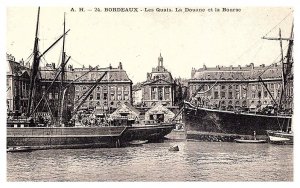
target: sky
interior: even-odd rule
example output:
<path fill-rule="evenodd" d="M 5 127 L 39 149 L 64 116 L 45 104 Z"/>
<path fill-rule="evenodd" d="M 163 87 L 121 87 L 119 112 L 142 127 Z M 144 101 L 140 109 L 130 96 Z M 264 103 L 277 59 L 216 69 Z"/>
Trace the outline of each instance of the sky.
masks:
<path fill-rule="evenodd" d="M 147 72 L 151 72 L 152 68 L 157 66 L 160 52 L 164 59 L 164 66 L 172 73 L 173 77 L 190 78 L 192 68 L 201 68 L 204 64 L 208 67 L 246 65 L 252 62 L 256 65 L 263 64 L 268 65 L 279 59 L 275 59 L 280 55 L 280 42 L 260 39 L 264 36 L 271 37 L 277 37 L 281 27 L 283 37 L 289 37 L 293 20 L 293 9 L 288 7 L 250 8 L 242 7 L 239 12 L 222 12 L 222 7 L 197 7 L 206 10 L 202 12 L 175 12 L 175 7 L 170 7 L 174 12 L 158 12 L 153 6 L 154 12 L 145 12 L 144 8 L 152 7 L 138 7 L 142 11 L 130 13 L 120 12 L 105 12 L 103 7 L 99 7 L 101 12 L 94 11 L 96 7 L 82 6 L 86 12 L 79 12 L 79 6 L 75 7 L 41 7 L 39 33 L 41 53 L 48 48 L 63 32 L 63 17 L 66 12 L 66 28 L 70 30 L 66 37 L 65 51 L 72 58 L 69 62 L 73 67 L 92 66 L 108 67 L 110 63 L 114 68 L 121 62 L 129 77 L 134 83 L 145 81 Z M 7 26 L 6 39 L 7 53 L 14 55 L 16 60 L 27 59 L 32 52 L 34 40 L 37 11 L 37 7 L 7 7 Z M 60 54 L 62 50 L 62 40 L 48 52 L 42 64 L 60 62 Z M 221 8 L 220 12 L 209 12 L 209 8 Z M 185 7 L 177 7 L 184 11 Z M 77 11 L 72 13 L 72 8 Z M 286 48 L 287 43 L 282 44 Z"/>

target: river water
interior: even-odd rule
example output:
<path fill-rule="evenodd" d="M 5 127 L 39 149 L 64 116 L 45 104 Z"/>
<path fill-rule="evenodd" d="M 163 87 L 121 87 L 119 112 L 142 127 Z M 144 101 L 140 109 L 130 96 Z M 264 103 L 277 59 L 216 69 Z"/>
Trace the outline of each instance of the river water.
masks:
<path fill-rule="evenodd" d="M 208 142 L 186 141 L 174 141 L 168 140 L 161 143 L 150 143 L 137 147 L 115 148 L 75 149 L 53 150 L 42 150 L 26 153 L 7 153 L 7 181 L 203 181 L 289 181 L 293 181 L 293 146 L 264 144 L 248 144 Z M 167 151 L 171 145 L 178 145 L 181 151 L 175 152 Z"/>

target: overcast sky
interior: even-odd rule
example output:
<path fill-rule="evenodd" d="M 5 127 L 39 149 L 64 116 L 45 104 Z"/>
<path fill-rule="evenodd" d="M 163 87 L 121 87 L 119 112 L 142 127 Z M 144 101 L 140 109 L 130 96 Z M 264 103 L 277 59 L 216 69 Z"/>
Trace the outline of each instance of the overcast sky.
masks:
<path fill-rule="evenodd" d="M 240 12 L 208 12 L 209 7 L 198 7 L 207 9 L 204 13 L 194 12 L 161 12 L 115 13 L 103 12 L 104 7 L 101 7 L 102 12 L 79 12 L 77 7 L 73 7 L 77 12 L 71 12 L 71 7 L 61 7 L 51 8 L 41 7 L 39 36 L 40 40 L 40 51 L 43 51 L 63 33 L 63 16 L 66 11 L 66 26 L 70 31 L 66 38 L 66 52 L 73 58 L 68 62 L 75 67 L 100 65 L 100 67 L 107 67 L 110 63 L 113 67 L 117 67 L 119 62 L 123 62 L 123 66 L 134 83 L 146 80 L 146 72 L 150 72 L 157 65 L 159 53 L 164 57 L 164 66 L 170 71 L 174 77 L 190 78 L 192 67 L 201 68 L 204 64 L 209 67 L 213 67 L 217 65 L 230 66 L 245 65 L 253 62 L 256 66 L 263 63 L 267 65 L 273 63 L 280 53 L 279 42 L 260 39 L 265 35 L 269 37 L 278 37 L 279 26 L 282 30 L 282 37 L 289 37 L 293 18 L 292 8 L 242 8 Z M 33 47 L 37 12 L 37 7 L 9 7 L 7 11 L 7 52 L 14 55 L 18 61 L 21 57 L 25 60 L 32 52 Z M 54 62 L 57 64 L 60 60 L 60 53 L 62 49 L 62 42 L 60 42 L 44 57 L 48 63 Z M 88 10 L 94 7 L 83 7 Z"/>

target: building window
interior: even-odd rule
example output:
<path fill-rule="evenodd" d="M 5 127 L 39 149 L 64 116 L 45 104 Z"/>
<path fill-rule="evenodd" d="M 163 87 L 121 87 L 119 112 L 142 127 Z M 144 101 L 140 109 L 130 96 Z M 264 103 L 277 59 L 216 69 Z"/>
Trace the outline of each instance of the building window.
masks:
<path fill-rule="evenodd" d="M 219 94 L 216 90 L 214 93 L 214 99 L 219 99 Z"/>
<path fill-rule="evenodd" d="M 221 101 L 221 106 L 226 106 L 226 105 L 225 101 Z"/>
<path fill-rule="evenodd" d="M 103 93 L 103 99 L 106 100 L 107 100 L 107 93 Z"/>
<path fill-rule="evenodd" d="M 58 93 L 55 93 L 55 99 L 58 99 Z"/>
<path fill-rule="evenodd" d="M 244 90 L 243 94 L 243 98 L 244 100 L 247 96 L 247 94 Z"/>
<path fill-rule="evenodd" d="M 168 87 L 166 87 L 164 93 L 165 91 L 165 98 L 167 101 L 170 97 L 170 88 Z"/>
<path fill-rule="evenodd" d="M 229 92 L 228 95 L 228 99 L 232 99 L 233 97 L 232 92 Z"/>
<path fill-rule="evenodd" d="M 252 98 L 255 98 L 256 97 L 255 92 L 252 92 Z"/>
<path fill-rule="evenodd" d="M 124 96 L 124 100 L 129 100 L 128 94 L 125 94 Z"/>
<path fill-rule="evenodd" d="M 221 99 L 225 99 L 226 95 L 225 96 L 225 92 L 221 92 Z"/>
<path fill-rule="evenodd" d="M 227 86 L 223 85 L 221 87 L 222 91 L 224 89 L 226 89 L 226 87 Z"/>
<path fill-rule="evenodd" d="M 122 95 L 120 94 L 118 94 L 117 98 L 118 96 L 118 100 L 122 100 Z"/>
<path fill-rule="evenodd" d="M 261 90 L 261 84 L 258 84 L 258 90 Z"/>
<path fill-rule="evenodd" d="M 100 93 L 96 93 L 96 99 L 99 100 L 100 100 L 100 95 L 101 97 Z"/>
<path fill-rule="evenodd" d="M 93 96 L 92 93 L 89 97 L 89 100 L 93 100 Z"/>
<path fill-rule="evenodd" d="M 111 93 L 111 100 L 115 100 L 115 96 L 114 93 Z"/>
<path fill-rule="evenodd" d="M 240 94 L 241 93 L 237 92 L 235 94 L 235 99 L 240 99 Z"/>
<path fill-rule="evenodd" d="M 230 85 L 229 84 L 228 89 L 232 89 L 232 85 Z"/>
<path fill-rule="evenodd" d="M 49 93 L 49 98 L 50 100 L 54 97 L 52 97 L 52 93 Z"/>
<path fill-rule="evenodd" d="M 267 98 L 268 96 L 268 92 L 266 91 L 264 91 L 264 97 Z"/>
<path fill-rule="evenodd" d="M 151 89 L 151 97 L 152 99 L 156 99 L 156 95 L 155 88 L 153 86 Z"/>
<path fill-rule="evenodd" d="M 261 91 L 258 91 L 258 98 L 261 98 Z"/>
<path fill-rule="evenodd" d="M 247 102 L 245 100 L 242 102 L 242 106 L 245 107 L 247 106 Z"/>

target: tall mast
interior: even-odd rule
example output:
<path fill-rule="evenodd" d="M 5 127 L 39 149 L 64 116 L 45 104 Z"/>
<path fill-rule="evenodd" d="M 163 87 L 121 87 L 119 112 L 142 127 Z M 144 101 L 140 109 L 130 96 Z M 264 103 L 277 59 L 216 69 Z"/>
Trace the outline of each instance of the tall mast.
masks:
<path fill-rule="evenodd" d="M 61 67 L 61 76 L 60 89 L 59 106 L 59 112 L 58 110 L 59 116 L 59 121 L 61 125 L 62 122 L 63 106 L 64 106 L 63 102 L 64 98 L 63 86 L 65 74 L 65 60 L 66 56 L 65 49 L 65 34 L 63 37 L 62 58 Z M 63 33 L 65 33 L 65 12 L 64 14 L 64 18 L 63 29 Z"/>
<path fill-rule="evenodd" d="M 280 96 L 279 107 L 283 106 L 282 105 L 282 99 L 284 94 L 285 88 L 285 79 L 286 79 L 284 59 L 283 50 L 282 44 L 281 29 L 279 29 L 279 39 L 280 43 L 281 55 L 282 73 L 282 81 L 281 94 Z"/>
<path fill-rule="evenodd" d="M 36 29 L 34 45 L 33 54 L 33 61 L 31 73 L 29 93 L 28 107 L 27 110 L 27 116 L 30 116 L 31 112 L 31 110 L 33 107 L 32 99 L 34 94 L 34 91 L 35 81 L 38 69 L 40 60 L 38 48 L 38 44 L 39 40 L 38 35 L 39 23 L 40 7 L 38 7 L 37 21 L 36 25 Z"/>
<path fill-rule="evenodd" d="M 284 99 L 288 96 L 286 96 L 286 92 L 287 88 L 286 89 L 287 80 L 287 76 L 290 75 L 292 59 L 292 55 L 293 37 L 293 25 L 292 27 L 291 34 L 290 38 L 282 38 L 281 34 L 281 30 L 279 28 L 279 38 L 273 38 L 263 37 L 263 39 L 272 40 L 279 40 L 280 42 L 281 57 L 282 69 L 282 83 L 280 99 L 279 103 L 279 107 L 282 108 L 284 103 L 285 106 L 287 101 Z M 289 46 L 286 57 L 286 64 L 284 60 L 284 59 L 282 43 L 283 40 L 289 41 Z M 286 101 L 283 101 L 284 100 Z"/>

